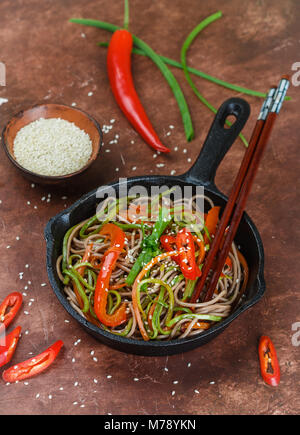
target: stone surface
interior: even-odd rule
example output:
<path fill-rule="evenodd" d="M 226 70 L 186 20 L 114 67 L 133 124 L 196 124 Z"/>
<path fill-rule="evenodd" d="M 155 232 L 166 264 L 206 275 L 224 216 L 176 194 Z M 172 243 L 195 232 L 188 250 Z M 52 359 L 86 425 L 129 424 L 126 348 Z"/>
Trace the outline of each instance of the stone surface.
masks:
<path fill-rule="evenodd" d="M 195 140 L 186 143 L 180 115 L 171 91 L 160 73 L 150 60 L 135 55 L 133 59 L 133 71 L 137 90 L 152 122 L 164 143 L 172 149 L 170 155 L 153 158 L 154 153 L 133 130 L 119 110 L 111 94 L 106 73 L 106 49 L 95 45 L 100 41 L 109 41 L 110 35 L 106 31 L 68 23 L 70 17 L 92 18 L 122 25 L 123 3 L 105 0 L 71 1 L 2 0 L 0 4 L 0 61 L 6 64 L 6 87 L 0 87 L 0 97 L 9 100 L 0 106 L 0 129 L 4 127 L 14 113 L 38 103 L 53 102 L 72 104 L 87 111 L 105 126 L 114 118 L 113 128 L 105 135 L 102 153 L 94 168 L 79 182 L 56 187 L 32 186 L 12 167 L 1 148 L 0 155 L 0 247 L 2 255 L 0 266 L 0 300 L 13 290 L 24 292 L 24 304 L 14 325 L 22 325 L 22 336 L 12 362 L 18 362 L 40 352 L 57 339 L 62 339 L 66 345 L 52 367 L 40 376 L 14 385 L 1 385 L 0 414 L 299 414 L 299 349 L 293 328 L 300 322 L 298 288 L 299 278 L 299 88 L 291 86 L 289 93 L 293 99 L 285 104 L 275 127 L 247 204 L 247 210 L 259 229 L 264 243 L 266 257 L 265 272 L 267 291 L 261 302 L 246 312 L 217 338 L 199 349 L 180 355 L 150 358 L 123 354 L 99 343 L 83 331 L 59 304 L 48 283 L 45 262 L 44 228 L 49 218 L 95 187 L 118 178 L 136 175 L 182 173 L 188 169 L 199 153 L 213 116 L 197 99 L 188 86 L 181 71 L 173 68 L 173 72 L 182 86 L 190 107 L 195 127 Z M 165 0 L 148 2 L 131 0 L 130 29 L 159 53 L 178 60 L 181 46 L 188 33 L 205 17 L 220 9 L 224 16 L 200 34 L 188 53 L 188 64 L 222 79 L 264 92 L 285 73 L 291 73 L 291 65 L 299 60 L 299 30 L 300 8 L 297 0 L 265 0 L 256 1 L 236 0 L 201 2 L 194 0 Z M 276 346 L 281 368 L 281 383 L 276 389 L 265 385 L 260 377 L 257 350 L 258 338 L 263 334 L 269 335 Z M 224 193 L 229 192 L 244 152 L 243 144 L 238 140 L 226 156 L 217 174 L 217 184 Z M 237 94 L 198 78 L 194 79 L 207 99 L 217 107 L 226 99 Z M 253 111 L 243 133 L 249 138 L 261 105 L 261 99 L 245 96 Z M 118 135 L 118 143 L 109 144 Z"/>

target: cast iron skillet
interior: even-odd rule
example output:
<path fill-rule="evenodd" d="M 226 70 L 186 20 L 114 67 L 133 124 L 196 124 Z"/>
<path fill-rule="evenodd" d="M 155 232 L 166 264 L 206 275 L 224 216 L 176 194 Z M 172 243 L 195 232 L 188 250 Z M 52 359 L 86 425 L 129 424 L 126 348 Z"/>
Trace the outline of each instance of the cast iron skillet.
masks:
<path fill-rule="evenodd" d="M 120 337 L 105 331 L 90 323 L 76 312 L 67 300 L 56 271 L 56 259 L 61 254 L 63 237 L 67 230 L 72 226 L 94 215 L 96 211 L 97 200 L 96 193 L 98 188 L 85 195 L 71 206 L 54 217 L 49 221 L 45 229 L 45 236 L 47 247 L 47 269 L 50 282 L 55 294 L 68 313 L 83 326 L 85 330 L 104 344 L 123 352 L 150 356 L 169 355 L 191 350 L 211 340 L 224 330 L 227 326 L 243 312 L 258 302 L 263 295 L 265 290 L 264 273 L 263 275 L 264 257 L 263 246 L 259 233 L 248 215 L 244 212 L 235 240 L 249 265 L 249 280 L 242 304 L 225 319 L 198 335 L 191 338 L 166 341 L 147 341 Z M 187 173 L 177 176 L 153 176 L 135 177 L 127 179 L 128 188 L 137 185 L 144 186 L 150 191 L 151 186 L 160 186 L 165 185 L 169 187 L 176 185 L 183 186 L 187 185 L 192 186 L 203 185 L 205 194 L 224 209 L 226 198 L 217 188 L 214 182 L 216 171 L 220 163 L 248 119 L 250 112 L 250 108 L 247 102 L 238 98 L 231 98 L 223 103 L 216 115 L 204 144 L 197 160 Z M 224 127 L 225 119 L 232 114 L 236 119 L 234 123 L 229 129 Z M 115 182 L 108 185 L 119 191 L 122 182 Z"/>

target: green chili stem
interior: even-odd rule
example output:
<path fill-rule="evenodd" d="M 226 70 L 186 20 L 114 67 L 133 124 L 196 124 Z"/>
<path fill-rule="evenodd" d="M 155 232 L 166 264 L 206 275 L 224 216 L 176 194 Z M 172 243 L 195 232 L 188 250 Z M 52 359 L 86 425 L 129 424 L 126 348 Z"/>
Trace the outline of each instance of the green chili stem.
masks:
<path fill-rule="evenodd" d="M 129 2 L 128 0 L 124 0 L 124 29 L 128 30 L 129 28 Z"/>

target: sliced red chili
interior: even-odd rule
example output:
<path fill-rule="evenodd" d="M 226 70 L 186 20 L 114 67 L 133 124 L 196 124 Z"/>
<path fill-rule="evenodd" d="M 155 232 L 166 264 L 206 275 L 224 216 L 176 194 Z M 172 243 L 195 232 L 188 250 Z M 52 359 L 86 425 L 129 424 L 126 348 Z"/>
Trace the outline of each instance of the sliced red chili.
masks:
<path fill-rule="evenodd" d="M 0 320 L 4 325 L 6 329 L 15 317 L 21 306 L 22 302 L 22 297 L 21 293 L 17 292 L 12 292 L 4 299 L 0 306 Z"/>
<path fill-rule="evenodd" d="M 179 258 L 180 260 L 180 267 L 183 274 L 187 279 L 194 280 L 202 274 L 196 262 L 195 251 L 195 247 L 193 237 L 191 233 L 186 229 L 188 228 L 184 228 L 178 232 L 176 238 L 176 245 L 178 251 L 184 249 L 180 254 Z"/>
<path fill-rule="evenodd" d="M 124 232 L 117 226 L 111 223 L 109 223 L 104 225 L 100 232 L 100 235 L 109 235 L 111 240 L 111 245 L 102 258 L 101 267 L 98 275 L 94 297 L 94 311 L 101 323 L 107 326 L 113 327 L 117 326 L 126 321 L 126 306 L 124 302 L 113 314 L 109 315 L 106 310 L 109 285 L 111 274 L 115 267 L 120 254 L 122 252 L 125 242 L 126 237 Z"/>
<path fill-rule="evenodd" d="M 9 368 L 3 372 L 2 377 L 5 382 L 10 382 L 10 383 L 22 380 L 36 375 L 42 372 L 48 368 L 53 362 L 57 356 L 63 344 L 62 340 L 58 340 L 43 352 L 42 353 L 23 362 L 14 365 Z"/>
<path fill-rule="evenodd" d="M 280 379 L 280 370 L 276 351 L 274 346 L 271 340 L 268 336 L 263 336 L 260 338 L 258 350 L 260 365 L 261 374 L 264 380 L 268 385 L 275 386 L 279 385 Z"/>
<path fill-rule="evenodd" d="M 2 345 L 0 345 L 0 367 L 1 367 L 6 364 L 10 361 L 15 351 L 18 342 L 20 337 L 21 327 L 19 326 L 12 331 L 7 335 L 5 337 L 1 337 L 0 340 Z"/>

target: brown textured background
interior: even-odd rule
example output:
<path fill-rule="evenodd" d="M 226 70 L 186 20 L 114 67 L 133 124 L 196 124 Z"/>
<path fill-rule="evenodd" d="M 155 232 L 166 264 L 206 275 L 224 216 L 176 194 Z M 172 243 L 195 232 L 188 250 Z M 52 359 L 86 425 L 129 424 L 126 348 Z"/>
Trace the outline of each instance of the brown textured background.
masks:
<path fill-rule="evenodd" d="M 23 334 L 12 362 L 18 362 L 40 352 L 57 339 L 62 339 L 65 345 L 59 357 L 48 371 L 37 377 L 11 386 L 0 381 L 0 414 L 299 414 L 299 347 L 292 344 L 292 325 L 300 321 L 298 292 L 299 284 L 299 88 L 290 86 L 291 101 L 286 103 L 276 124 L 246 209 L 259 229 L 264 243 L 266 256 L 265 274 L 267 289 L 264 299 L 245 313 L 215 340 L 194 351 L 170 357 L 149 358 L 123 354 L 102 345 L 83 331 L 59 304 L 48 283 L 45 262 L 44 227 L 49 218 L 93 188 L 122 176 L 179 173 L 185 172 L 196 158 L 214 116 L 200 103 L 188 87 L 181 71 L 172 68 L 188 99 L 195 127 L 196 138 L 190 143 L 186 143 L 179 112 L 168 85 L 150 60 L 135 55 L 133 62 L 133 71 L 137 89 L 149 115 L 159 134 L 173 151 L 170 155 L 153 159 L 153 153 L 134 132 L 116 106 L 109 87 L 105 67 L 106 49 L 95 46 L 97 41 L 109 41 L 110 34 L 102 30 L 68 23 L 70 17 L 94 18 L 122 25 L 123 2 L 105 0 L 0 1 L 0 61 L 6 64 L 8 84 L 0 89 L 0 97 L 10 101 L 0 106 L 0 129 L 18 111 L 34 104 L 47 102 L 72 103 L 87 111 L 103 125 L 115 119 L 112 130 L 104 136 L 104 150 L 95 167 L 80 183 L 52 188 L 41 186 L 33 187 L 14 170 L 1 149 L 0 156 L 0 256 L 0 300 L 13 290 L 25 292 L 24 303 L 15 325 L 21 324 Z M 220 9 L 224 16 L 204 31 L 195 42 L 187 55 L 190 65 L 229 81 L 264 92 L 285 73 L 290 73 L 292 63 L 299 61 L 300 33 L 299 29 L 300 9 L 298 0 L 229 0 L 225 1 L 173 0 L 151 1 L 131 0 L 131 31 L 147 42 L 159 53 L 178 60 L 181 46 L 189 31 L 205 17 Z M 260 376 L 257 355 L 257 342 L 261 334 L 269 334 L 276 346 L 281 368 L 281 383 L 276 389 L 264 384 Z M 238 140 L 225 158 L 217 174 L 217 185 L 228 194 L 244 152 L 243 144 Z M 217 107 L 227 98 L 236 94 L 198 78 L 196 83 L 208 100 Z M 253 112 L 243 132 L 249 138 L 262 100 L 246 96 Z M 116 134 L 120 135 L 117 144 L 109 144 Z M 164 163 L 165 167 L 157 168 L 156 163 Z M 175 125 L 168 137 L 169 125 Z M 50 193 L 51 201 L 42 201 Z"/>

